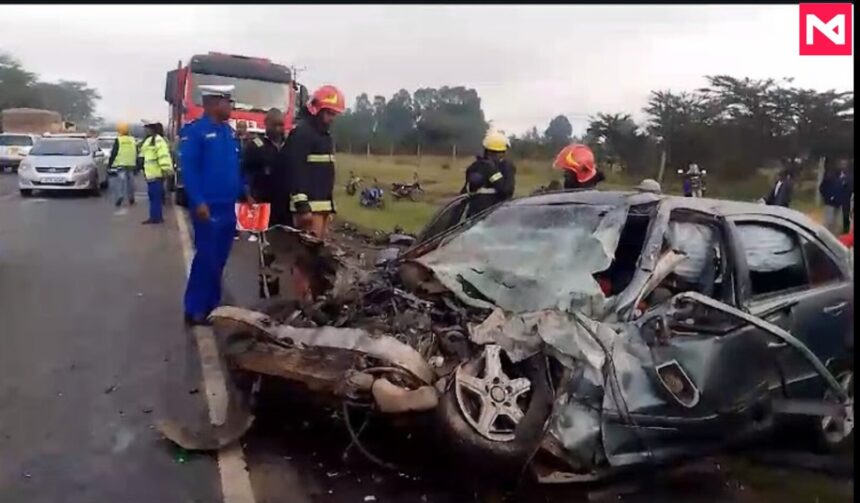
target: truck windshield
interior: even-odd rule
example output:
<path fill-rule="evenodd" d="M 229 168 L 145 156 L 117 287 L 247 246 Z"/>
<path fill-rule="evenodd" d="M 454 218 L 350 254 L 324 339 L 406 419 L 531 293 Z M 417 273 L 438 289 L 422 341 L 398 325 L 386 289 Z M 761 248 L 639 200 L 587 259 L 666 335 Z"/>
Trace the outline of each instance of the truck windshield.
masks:
<path fill-rule="evenodd" d="M 0 135 L 0 146 L 33 146 L 33 141 L 30 136 L 22 135 Z"/>
<path fill-rule="evenodd" d="M 284 110 L 288 103 L 289 88 L 287 84 L 232 77 L 193 73 L 189 84 L 192 90 L 192 102 L 200 107 L 203 103 L 198 85 L 234 85 L 233 97 L 236 109 L 265 112 L 272 108 L 277 108 Z"/>

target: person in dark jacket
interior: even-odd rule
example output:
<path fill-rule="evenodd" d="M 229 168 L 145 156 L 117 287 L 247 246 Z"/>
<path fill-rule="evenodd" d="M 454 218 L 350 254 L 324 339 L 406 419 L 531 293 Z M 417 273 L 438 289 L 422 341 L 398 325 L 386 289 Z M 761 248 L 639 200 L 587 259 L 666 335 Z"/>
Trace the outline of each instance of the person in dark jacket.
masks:
<path fill-rule="evenodd" d="M 769 194 L 765 198 L 765 204 L 778 206 L 789 207 L 792 200 L 794 171 L 791 167 L 782 170 Z"/>
<path fill-rule="evenodd" d="M 554 168 L 562 170 L 564 178 L 564 189 L 589 189 L 594 187 L 606 178 L 601 171 L 597 170 L 594 158 L 594 154 L 588 146 L 581 144 L 572 144 L 563 148 L 556 157 L 553 164 Z"/>
<path fill-rule="evenodd" d="M 278 108 L 271 108 L 265 118 L 265 133 L 263 137 L 250 139 L 244 147 L 241 164 L 245 178 L 249 184 L 251 194 L 256 202 L 271 204 L 270 225 L 292 225 L 292 220 L 289 209 L 290 186 L 289 181 L 289 160 L 284 129 L 284 115 Z"/>
<path fill-rule="evenodd" d="M 290 168 L 292 172 L 292 183 L 290 205 L 295 226 L 304 231 L 309 232 L 321 239 L 325 238 L 331 217 L 335 212 L 333 193 L 335 177 L 335 169 L 333 145 L 330 129 L 335 117 L 344 111 L 345 105 L 343 94 L 334 86 L 326 85 L 315 91 L 307 106 L 308 115 L 296 126 L 289 136 L 288 152 Z"/>
<path fill-rule="evenodd" d="M 460 192 L 470 196 L 467 206 L 463 213 L 463 218 L 468 218 L 496 204 L 512 198 L 515 190 L 515 181 L 516 167 L 512 162 L 504 158 L 508 145 L 508 140 L 503 134 L 496 132 L 490 132 L 483 141 L 484 152 L 465 170 L 465 182 Z"/>
<path fill-rule="evenodd" d="M 824 222 L 826 227 L 837 235 L 847 233 L 850 227 L 850 201 L 853 190 L 853 181 L 848 171 L 848 160 L 840 159 L 837 163 L 835 170 L 826 170 L 818 189 L 824 204 Z M 841 227 L 839 224 L 840 214 L 842 218 Z"/>

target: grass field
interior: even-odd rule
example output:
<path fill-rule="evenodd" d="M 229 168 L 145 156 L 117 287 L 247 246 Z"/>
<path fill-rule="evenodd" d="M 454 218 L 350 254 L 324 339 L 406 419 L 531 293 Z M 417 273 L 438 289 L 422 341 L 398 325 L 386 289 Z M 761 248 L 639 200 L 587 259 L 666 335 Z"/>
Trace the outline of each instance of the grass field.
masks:
<path fill-rule="evenodd" d="M 455 161 L 450 157 L 422 156 L 371 156 L 342 154 L 337 154 L 337 177 L 335 196 L 339 219 L 352 223 L 363 229 L 390 231 L 399 226 L 407 232 L 418 232 L 442 204 L 457 195 L 463 184 L 465 169 L 474 158 L 464 156 Z M 709 180 L 708 186 L 709 196 L 746 201 L 753 201 L 763 196 L 771 186 L 771 177 L 763 173 L 757 172 L 735 183 Z M 551 168 L 549 160 L 514 160 L 517 167 L 516 196 L 528 195 L 554 178 L 560 178 L 559 173 Z M 348 196 L 344 190 L 351 171 L 362 178 L 365 186 L 371 185 L 375 177 L 385 192 L 385 209 L 364 209 L 359 204 L 358 195 Z M 420 202 L 394 201 L 390 196 L 391 182 L 411 182 L 414 172 L 418 172 L 423 187 L 426 193 Z M 796 188 L 793 207 L 816 216 L 813 200 L 814 196 L 814 183 L 803 182 Z M 617 173 L 606 173 L 608 179 L 600 185 L 602 189 L 629 189 L 642 180 Z M 681 178 L 672 173 L 665 176 L 663 192 L 681 194 Z"/>

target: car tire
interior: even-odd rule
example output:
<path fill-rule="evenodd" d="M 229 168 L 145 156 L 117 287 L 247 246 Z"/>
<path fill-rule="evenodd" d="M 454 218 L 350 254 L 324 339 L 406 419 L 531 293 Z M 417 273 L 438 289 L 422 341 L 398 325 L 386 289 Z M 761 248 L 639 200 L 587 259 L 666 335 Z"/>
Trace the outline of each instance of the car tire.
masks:
<path fill-rule="evenodd" d="M 90 182 L 90 186 L 88 190 L 88 194 L 93 197 L 101 197 L 101 190 L 100 183 L 96 174 Z"/>
<path fill-rule="evenodd" d="M 514 476 L 519 474 L 542 440 L 545 423 L 552 410 L 553 394 L 548 378 L 547 363 L 543 355 L 538 354 L 512 366 L 520 376 L 529 380 L 531 384 L 530 395 L 523 417 L 515 427 L 512 439 L 505 441 L 494 441 L 479 433 L 466 419 L 456 392 L 456 371 L 452 376 L 445 391 L 440 398 L 439 404 L 435 410 L 437 427 L 442 447 L 450 451 L 451 459 L 457 460 L 468 473 L 479 471 L 497 477 L 502 473 Z M 460 367 L 474 364 L 481 356 Z"/>
<path fill-rule="evenodd" d="M 104 190 L 108 188 L 109 182 L 109 178 L 107 177 L 99 184 L 99 188 L 102 190 Z"/>
<path fill-rule="evenodd" d="M 853 427 L 854 420 L 853 413 L 854 383 L 853 364 L 833 373 L 837 380 L 850 397 L 851 404 L 846 409 L 846 419 L 839 420 L 829 417 L 822 418 L 816 417 L 810 420 L 809 428 L 812 432 L 813 443 L 812 447 L 817 452 L 827 454 L 845 453 L 853 449 L 854 434 Z M 828 389 L 825 394 L 825 399 L 832 397 L 832 392 Z"/>
<path fill-rule="evenodd" d="M 28 198 L 32 196 L 33 194 L 33 190 L 31 189 L 19 189 L 20 195 L 23 197 Z"/>

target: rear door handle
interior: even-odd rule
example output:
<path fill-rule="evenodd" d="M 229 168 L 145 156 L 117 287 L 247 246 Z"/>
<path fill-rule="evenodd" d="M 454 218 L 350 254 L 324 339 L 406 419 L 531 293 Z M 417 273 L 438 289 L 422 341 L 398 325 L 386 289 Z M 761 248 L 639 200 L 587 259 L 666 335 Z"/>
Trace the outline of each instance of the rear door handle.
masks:
<path fill-rule="evenodd" d="M 823 312 L 827 314 L 834 315 L 840 315 L 846 306 L 848 302 L 844 301 L 833 305 L 829 306 L 823 308 Z"/>

